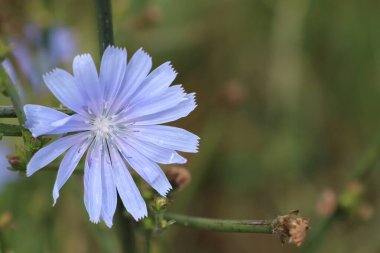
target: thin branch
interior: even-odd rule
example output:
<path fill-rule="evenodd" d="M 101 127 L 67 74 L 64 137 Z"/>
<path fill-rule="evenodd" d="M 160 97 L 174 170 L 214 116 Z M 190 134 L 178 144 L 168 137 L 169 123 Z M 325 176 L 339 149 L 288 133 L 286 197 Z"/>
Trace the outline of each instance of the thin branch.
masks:
<path fill-rule="evenodd" d="M 115 44 L 114 43 L 113 33 L 112 16 L 112 12 L 111 1 L 109 0 L 95 0 L 96 12 L 97 24 L 98 34 L 99 44 L 100 56 L 102 56 L 104 51 L 107 47 L 107 46 Z"/>
<path fill-rule="evenodd" d="M 274 234 L 274 226 L 276 219 L 270 220 L 226 220 L 216 219 L 202 218 L 183 215 L 178 214 L 166 213 L 163 218 L 175 221 L 174 225 L 175 224 L 190 228 L 215 231 L 220 232 L 227 232 L 250 233 L 255 233 Z"/>
<path fill-rule="evenodd" d="M 22 131 L 20 126 L 18 125 L 14 125 L 10 124 L 0 123 L 0 134 L 3 136 L 22 136 Z"/>
<path fill-rule="evenodd" d="M 16 116 L 17 116 L 20 126 L 23 126 L 26 120 L 25 113 L 24 115 L 23 109 L 23 105 L 21 102 L 16 89 L 14 85 L 9 78 L 7 73 L 5 72 L 4 68 L 0 68 L 0 80 L 1 84 L 4 88 L 7 94 L 10 98 L 14 107 L 14 111 Z"/>
<path fill-rule="evenodd" d="M 12 106 L 0 106 L 0 118 L 15 118 L 17 117 L 15 108 Z M 52 108 L 59 111 L 60 111 L 69 115 L 71 115 L 75 113 L 66 108 Z"/>
<path fill-rule="evenodd" d="M 292 243 L 298 246 L 302 245 L 306 237 L 309 227 L 309 220 L 301 217 L 297 217 L 298 213 L 298 209 L 285 215 L 278 216 L 271 220 L 235 220 L 213 219 L 189 216 L 178 214 L 168 213 L 164 214 L 164 218 L 175 224 L 189 228 L 221 232 L 253 233 L 260 234 L 272 234 L 278 236 L 282 243 Z"/>

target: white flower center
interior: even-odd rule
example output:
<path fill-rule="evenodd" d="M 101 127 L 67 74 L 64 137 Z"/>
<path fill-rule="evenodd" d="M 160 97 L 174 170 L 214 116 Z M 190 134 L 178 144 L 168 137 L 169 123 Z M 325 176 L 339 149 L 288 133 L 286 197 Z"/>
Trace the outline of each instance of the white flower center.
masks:
<path fill-rule="evenodd" d="M 94 131 L 95 131 L 97 135 L 105 136 L 109 134 L 113 131 L 113 126 L 112 121 L 109 117 L 99 116 L 100 117 L 96 117 L 92 120 L 93 130 Z"/>

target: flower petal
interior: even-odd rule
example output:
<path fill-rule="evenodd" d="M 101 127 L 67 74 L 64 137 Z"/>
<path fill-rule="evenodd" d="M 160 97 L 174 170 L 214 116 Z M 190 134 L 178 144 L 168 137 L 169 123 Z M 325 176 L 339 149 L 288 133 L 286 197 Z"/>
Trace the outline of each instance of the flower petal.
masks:
<path fill-rule="evenodd" d="M 63 137 L 48 145 L 39 150 L 36 154 L 32 157 L 27 166 L 27 176 L 30 176 L 43 167 L 50 163 L 54 160 L 69 148 L 79 142 L 83 141 L 88 137 L 88 133 L 80 133 L 73 135 Z"/>
<path fill-rule="evenodd" d="M 86 158 L 84 174 L 84 201 L 86 209 L 90 217 L 90 221 L 94 223 L 98 223 L 100 218 L 101 213 L 102 201 L 102 190 L 101 165 L 101 157 L 103 150 L 103 148 L 99 140 L 95 140 L 93 144 L 91 145 L 88 153 Z"/>
<path fill-rule="evenodd" d="M 113 170 L 109 154 L 104 151 L 102 155 L 103 155 L 103 161 L 101 170 L 102 186 L 102 206 L 101 215 L 103 219 L 108 227 L 112 227 L 113 221 L 113 217 L 116 209 L 117 203 L 117 199 L 116 186 L 113 177 L 112 170 Z M 105 143 L 102 144 L 105 145 Z"/>
<path fill-rule="evenodd" d="M 150 98 L 158 95 L 164 92 L 170 85 L 175 79 L 177 74 L 171 65 L 170 62 L 166 62 L 151 72 L 145 79 L 130 99 L 130 104 L 134 104 L 140 100 Z"/>
<path fill-rule="evenodd" d="M 167 89 L 166 92 L 158 96 L 151 98 L 142 100 L 135 104 L 125 110 L 125 114 L 129 117 L 126 118 L 130 121 L 134 121 L 134 119 L 159 112 L 167 110 L 176 106 L 183 101 L 187 100 L 186 95 L 181 85 L 176 85 Z"/>
<path fill-rule="evenodd" d="M 114 46 L 109 46 L 105 51 L 102 57 L 101 65 L 100 70 L 100 82 L 104 89 L 105 95 L 105 100 L 108 102 L 113 101 L 115 96 L 116 96 L 119 89 L 123 80 L 125 74 L 127 63 L 127 53 L 125 49 L 121 49 L 113 47 Z"/>
<path fill-rule="evenodd" d="M 176 152 L 172 149 L 170 149 L 164 148 L 152 143 L 147 142 L 128 136 L 125 138 L 125 142 L 129 143 L 132 146 L 140 153 L 151 160 L 158 163 L 163 164 L 183 164 L 187 162 L 187 160 L 181 156 Z"/>
<path fill-rule="evenodd" d="M 37 105 L 28 104 L 24 106 L 24 111 L 26 116 L 26 120 L 25 127 L 31 131 L 33 135 L 33 137 L 37 137 L 56 128 L 56 126 L 52 126 L 51 123 L 68 117 L 68 115 L 48 107 Z"/>
<path fill-rule="evenodd" d="M 79 114 L 74 114 L 74 115 L 66 117 L 66 118 L 51 123 L 52 126 L 57 128 L 50 131 L 43 133 L 44 134 L 63 134 L 71 132 L 86 131 L 87 131 L 91 130 L 91 126 L 87 118 Z"/>
<path fill-rule="evenodd" d="M 159 125 L 139 126 L 131 125 L 130 128 L 132 130 L 128 134 L 140 140 L 149 142 L 165 148 L 186 152 L 195 153 L 198 149 L 199 137 L 183 129 L 175 127 Z"/>
<path fill-rule="evenodd" d="M 66 182 L 73 172 L 74 170 L 77 166 L 84 153 L 87 149 L 90 143 L 91 139 L 89 137 L 88 139 L 78 143 L 71 147 L 62 160 L 62 161 L 59 168 L 56 180 L 54 185 L 53 192 L 54 206 L 59 196 L 59 191 Z"/>
<path fill-rule="evenodd" d="M 192 93 L 185 96 L 186 100 L 185 100 L 181 102 L 176 106 L 166 110 L 159 112 L 132 119 L 127 119 L 126 122 L 128 123 L 132 123 L 135 125 L 152 125 L 165 123 L 177 120 L 178 119 L 187 116 L 190 112 L 194 110 L 196 106 L 195 99 L 195 95 L 196 94 Z"/>
<path fill-rule="evenodd" d="M 125 74 L 121 88 L 118 93 L 118 95 L 115 99 L 114 103 L 111 110 L 112 113 L 119 111 L 123 107 L 124 107 L 130 97 L 137 89 L 143 81 L 147 76 L 152 66 L 152 61 L 150 56 L 141 49 L 139 49 L 133 56 L 130 61 L 127 65 Z"/>
<path fill-rule="evenodd" d="M 80 88 L 76 84 L 73 76 L 67 72 L 60 69 L 56 69 L 51 72 L 43 76 L 45 83 L 52 93 L 56 96 L 59 101 L 67 107 L 74 111 L 78 113 L 87 113 L 84 109 L 86 100 L 84 98 Z"/>
<path fill-rule="evenodd" d="M 113 169 L 112 170 L 114 181 L 117 187 L 118 192 L 123 203 L 127 211 L 133 216 L 135 220 L 138 220 L 146 216 L 147 216 L 147 209 L 146 204 L 139 191 L 123 160 L 120 156 L 118 151 L 112 146 L 110 146 L 110 151 Z"/>
<path fill-rule="evenodd" d="M 75 80 L 80 87 L 82 94 L 87 94 L 86 98 L 89 102 L 89 109 L 96 113 L 100 113 L 102 109 L 103 95 L 104 91 L 100 84 L 95 64 L 92 58 L 89 54 L 84 54 L 75 57 L 73 63 L 73 68 L 74 76 Z"/>
<path fill-rule="evenodd" d="M 154 162 L 153 162 L 138 152 L 129 144 L 124 142 L 119 139 L 115 139 L 115 141 L 121 154 L 122 154 L 124 158 L 139 175 L 160 194 L 164 197 L 172 187 L 171 186 L 165 175 L 159 166 Z"/>
<path fill-rule="evenodd" d="M 33 137 L 37 137 L 42 135 L 51 134 L 61 134 L 71 132 L 90 130 L 89 124 L 85 122 L 86 118 L 78 114 L 75 114 L 71 116 L 55 110 L 51 108 L 37 105 L 28 104 L 24 106 L 24 110 L 27 120 L 25 126 L 28 129 L 32 132 Z"/>

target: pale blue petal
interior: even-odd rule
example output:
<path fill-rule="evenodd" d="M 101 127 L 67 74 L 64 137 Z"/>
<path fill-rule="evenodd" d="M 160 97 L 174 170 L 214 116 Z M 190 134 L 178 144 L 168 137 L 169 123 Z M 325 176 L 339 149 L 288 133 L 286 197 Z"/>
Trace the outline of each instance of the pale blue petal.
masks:
<path fill-rule="evenodd" d="M 126 71 L 124 76 L 120 91 L 119 91 L 117 96 L 112 107 L 111 112 L 117 112 L 123 108 L 127 104 L 130 97 L 137 89 L 141 84 L 148 74 L 152 66 L 152 61 L 150 56 L 141 49 L 139 49 L 133 56 L 130 61 L 127 65 Z"/>
<path fill-rule="evenodd" d="M 37 137 L 42 135 L 51 134 L 61 134 L 71 132 L 90 130 L 90 125 L 86 122 L 86 118 L 78 114 L 70 116 L 61 112 L 60 112 L 48 107 L 28 104 L 24 106 L 24 110 L 27 120 L 24 126 L 32 132 L 33 137 Z"/>
<path fill-rule="evenodd" d="M 127 211 L 132 215 L 135 220 L 138 220 L 142 218 L 147 216 L 147 209 L 146 204 L 139 191 L 123 160 L 120 156 L 118 151 L 112 146 L 110 146 L 110 151 L 113 169 L 112 170 L 114 181 L 117 187 L 118 192 L 123 203 Z"/>
<path fill-rule="evenodd" d="M 45 75 L 44 74 L 44 79 L 45 83 L 50 90 L 61 103 L 72 110 L 78 113 L 87 113 L 84 109 L 85 105 L 85 97 L 81 96 L 83 95 L 80 89 L 75 82 L 74 77 L 66 71 L 60 69 L 56 69 L 51 72 Z"/>
<path fill-rule="evenodd" d="M 88 101 L 89 108 L 92 112 L 97 113 L 101 112 L 102 108 L 103 96 L 104 93 L 103 88 L 100 84 L 98 75 L 97 70 L 92 58 L 89 54 L 84 54 L 75 57 L 73 63 L 73 67 L 74 77 L 83 94 L 86 94 L 86 98 Z"/>
<path fill-rule="evenodd" d="M 130 99 L 129 103 L 134 104 L 140 100 L 150 98 L 161 94 L 166 91 L 166 90 L 174 80 L 177 74 L 171 65 L 170 62 L 166 62 L 151 72 L 138 88 Z"/>
<path fill-rule="evenodd" d="M 73 132 L 84 131 L 88 131 L 92 129 L 92 127 L 89 123 L 88 119 L 85 117 L 79 114 L 75 114 L 73 115 L 68 117 L 54 122 L 50 124 L 54 127 L 57 127 L 53 130 L 45 133 L 43 134 L 63 134 Z"/>
<path fill-rule="evenodd" d="M 101 168 L 102 166 L 101 161 L 101 157 L 103 150 L 103 148 L 97 139 L 90 147 L 86 158 L 84 174 L 84 201 L 86 209 L 90 217 L 90 221 L 94 223 L 98 223 L 100 218 L 101 213 L 102 201 L 102 187 Z"/>
<path fill-rule="evenodd" d="M 72 174 L 74 170 L 77 166 L 84 153 L 87 149 L 90 143 L 91 139 L 87 137 L 87 139 L 81 142 L 79 142 L 70 148 L 63 158 L 58 171 L 56 180 L 53 189 L 53 198 L 54 202 L 54 206 L 59 196 L 59 192 L 62 187 L 66 182 L 68 179 Z"/>
<path fill-rule="evenodd" d="M 129 135 L 133 136 L 138 139 L 152 143 L 165 148 L 186 152 L 194 153 L 198 151 L 199 137 L 183 129 L 169 126 L 156 125 L 144 126 L 137 126 L 131 125 Z"/>
<path fill-rule="evenodd" d="M 108 152 L 103 152 L 103 162 L 101 178 L 102 178 L 102 209 L 101 214 L 102 218 L 105 222 L 108 227 L 112 227 L 113 221 L 113 217 L 116 209 L 117 201 L 117 195 L 115 182 L 114 182 L 112 170 L 113 170 L 110 158 Z M 105 143 L 102 144 L 105 145 Z"/>
<path fill-rule="evenodd" d="M 151 160 L 158 163 L 163 164 L 183 164 L 187 162 L 187 160 L 181 156 L 175 151 L 173 149 L 169 149 L 161 147 L 155 144 L 147 142 L 134 138 L 130 136 L 126 136 L 128 137 L 125 137 L 125 142 L 126 142 L 132 146 L 140 153 Z"/>
<path fill-rule="evenodd" d="M 105 100 L 109 103 L 114 100 L 115 96 L 116 96 L 119 89 L 123 80 L 125 74 L 127 63 L 127 53 L 125 49 L 121 49 L 113 47 L 114 46 L 109 46 L 105 51 L 102 57 L 101 65 L 100 70 L 100 82 L 104 89 L 105 95 Z"/>
<path fill-rule="evenodd" d="M 181 102 L 176 106 L 166 110 L 152 114 L 147 115 L 133 119 L 127 119 L 126 121 L 127 123 L 131 123 L 135 125 L 152 125 L 165 123 L 177 120 L 178 119 L 187 116 L 190 112 L 194 110 L 196 106 L 195 99 L 195 95 L 196 94 L 193 93 L 186 95 L 186 100 Z"/>
<path fill-rule="evenodd" d="M 181 85 L 177 85 L 169 88 L 162 94 L 158 96 L 151 98 L 142 100 L 128 108 L 125 112 L 127 116 L 128 121 L 133 121 L 137 118 L 163 111 L 167 110 L 176 106 L 183 101 L 187 100 L 186 95 Z"/>
<path fill-rule="evenodd" d="M 124 142 L 119 139 L 115 139 L 117 145 L 119 150 L 124 158 L 135 171 L 150 185 L 160 194 L 164 197 L 168 192 L 172 188 L 164 173 L 158 165 L 145 157 L 137 151 L 129 144 Z"/>
<path fill-rule="evenodd" d="M 79 142 L 83 141 L 88 137 L 88 133 L 81 133 L 64 137 L 63 137 L 37 151 L 37 153 L 32 157 L 27 166 L 27 176 L 30 176 L 43 167 L 50 163 L 54 160 L 69 148 Z"/>
<path fill-rule="evenodd" d="M 33 135 L 33 137 L 37 137 L 56 128 L 56 126 L 52 126 L 51 123 L 68 117 L 68 115 L 48 107 L 38 105 L 26 104 L 24 108 L 26 119 L 25 127 L 31 131 Z"/>

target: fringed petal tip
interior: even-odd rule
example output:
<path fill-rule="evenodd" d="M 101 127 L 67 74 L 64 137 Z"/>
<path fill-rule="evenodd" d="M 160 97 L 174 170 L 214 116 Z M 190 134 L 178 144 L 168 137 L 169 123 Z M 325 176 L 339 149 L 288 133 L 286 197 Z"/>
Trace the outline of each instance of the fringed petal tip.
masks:
<path fill-rule="evenodd" d="M 168 61 L 164 63 L 160 66 L 164 67 L 164 70 L 167 66 L 169 69 L 166 69 L 166 71 L 169 70 L 175 75 L 179 74 L 178 73 L 170 61 Z"/>
<path fill-rule="evenodd" d="M 42 75 L 44 82 L 46 78 L 55 72 L 59 70 L 59 68 L 53 68 L 53 69 L 49 71 Z"/>
<path fill-rule="evenodd" d="M 136 216 L 137 215 L 133 216 L 131 213 L 132 217 L 137 221 L 135 222 L 138 222 L 148 217 L 147 211 L 145 208 L 142 213 Z"/>
<path fill-rule="evenodd" d="M 148 215 L 146 212 L 143 216 L 137 217 L 133 217 L 137 222 L 141 221 L 149 216 Z"/>
<path fill-rule="evenodd" d="M 112 228 L 113 224 L 113 217 L 104 217 L 103 215 L 102 219 L 107 227 L 110 228 Z"/>
<path fill-rule="evenodd" d="M 89 217 L 91 218 L 89 219 L 92 223 L 97 224 L 99 223 L 100 219 L 98 218 L 93 218 Z"/>
<path fill-rule="evenodd" d="M 33 174 L 28 167 L 28 165 L 26 171 L 26 176 L 29 177 L 32 175 L 33 175 Z"/>
<path fill-rule="evenodd" d="M 166 197 L 169 192 L 173 189 L 171 185 L 169 184 L 168 188 L 163 190 L 159 192 L 158 192 L 161 196 Z"/>
<path fill-rule="evenodd" d="M 109 45 L 106 49 L 105 51 L 109 50 L 113 50 L 120 51 L 123 53 L 126 53 L 127 52 L 126 48 L 118 47 L 113 45 Z"/>
<path fill-rule="evenodd" d="M 142 47 L 138 49 L 135 53 L 136 54 L 142 54 L 146 56 L 151 60 L 152 58 Z"/>

